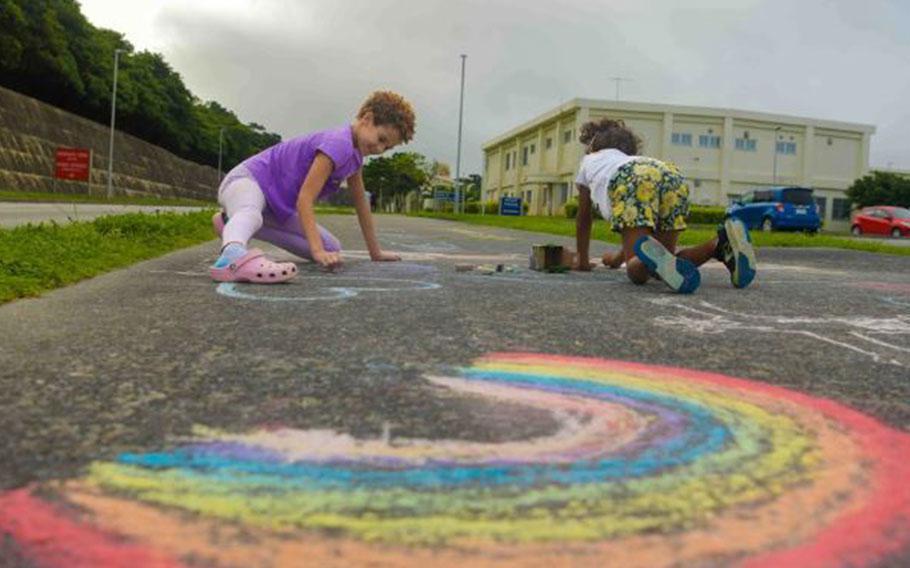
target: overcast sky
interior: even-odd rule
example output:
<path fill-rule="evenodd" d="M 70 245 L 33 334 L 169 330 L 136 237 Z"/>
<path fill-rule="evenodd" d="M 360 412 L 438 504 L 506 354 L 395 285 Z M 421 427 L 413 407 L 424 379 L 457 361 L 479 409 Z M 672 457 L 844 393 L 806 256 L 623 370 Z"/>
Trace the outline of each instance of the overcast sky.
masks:
<path fill-rule="evenodd" d="M 482 163 L 481 143 L 574 97 L 614 99 L 616 76 L 628 78 L 620 84 L 622 100 L 743 109 L 876 125 L 870 156 L 872 165 L 910 169 L 910 3 L 906 0 L 582 0 L 330 0 L 81 0 L 83 12 L 94 25 L 121 31 L 136 48 L 162 53 L 198 98 L 215 100 L 236 112 L 242 121 L 259 123 L 286 138 L 350 121 L 363 99 L 374 89 L 393 89 L 412 101 L 417 112 L 417 135 L 407 148 L 455 165 L 461 52 L 467 54 L 462 173 L 479 173 Z"/>

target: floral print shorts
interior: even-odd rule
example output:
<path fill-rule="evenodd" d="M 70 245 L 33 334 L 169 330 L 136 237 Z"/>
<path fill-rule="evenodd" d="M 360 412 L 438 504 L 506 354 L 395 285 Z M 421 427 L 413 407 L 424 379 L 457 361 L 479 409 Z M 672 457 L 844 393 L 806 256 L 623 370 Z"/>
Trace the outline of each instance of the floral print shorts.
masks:
<path fill-rule="evenodd" d="M 675 165 L 650 158 L 638 158 L 620 167 L 610 184 L 609 195 L 612 206 L 612 228 L 618 232 L 628 228 L 649 227 L 656 232 L 680 231 L 687 227 L 686 220 L 689 210 L 689 189 L 683 177 Z"/>

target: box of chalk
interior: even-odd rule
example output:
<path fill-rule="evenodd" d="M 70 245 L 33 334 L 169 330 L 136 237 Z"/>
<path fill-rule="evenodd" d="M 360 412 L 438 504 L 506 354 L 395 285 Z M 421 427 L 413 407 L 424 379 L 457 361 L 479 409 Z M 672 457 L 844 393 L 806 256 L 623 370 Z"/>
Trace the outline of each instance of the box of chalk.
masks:
<path fill-rule="evenodd" d="M 546 244 L 541 245 L 533 245 L 530 256 L 529 268 L 536 271 L 553 272 L 559 272 L 564 271 L 568 268 L 563 263 L 564 247 L 560 245 Z"/>

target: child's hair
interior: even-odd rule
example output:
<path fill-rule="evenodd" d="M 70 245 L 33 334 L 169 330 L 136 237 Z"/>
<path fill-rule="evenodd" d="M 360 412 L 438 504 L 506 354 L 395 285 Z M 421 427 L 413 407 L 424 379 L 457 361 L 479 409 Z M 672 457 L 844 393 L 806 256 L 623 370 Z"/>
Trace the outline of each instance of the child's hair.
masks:
<path fill-rule="evenodd" d="M 373 122 L 376 126 L 389 125 L 397 129 L 404 144 L 413 137 L 415 129 L 415 114 L 410 103 L 396 93 L 389 91 L 375 91 L 367 98 L 358 111 L 357 118 L 362 118 L 368 113 L 372 113 Z"/>
<path fill-rule="evenodd" d="M 587 146 L 589 152 L 595 152 L 605 149 L 615 148 L 629 155 L 637 155 L 642 141 L 626 126 L 622 120 L 616 120 L 604 118 L 597 121 L 587 122 L 582 126 L 579 141 Z"/>

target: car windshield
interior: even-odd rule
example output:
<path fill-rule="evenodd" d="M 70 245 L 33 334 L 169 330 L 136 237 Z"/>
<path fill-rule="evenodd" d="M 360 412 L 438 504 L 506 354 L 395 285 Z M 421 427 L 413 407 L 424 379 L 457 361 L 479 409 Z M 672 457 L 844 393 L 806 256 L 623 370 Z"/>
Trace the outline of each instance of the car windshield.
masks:
<path fill-rule="evenodd" d="M 896 208 L 891 211 L 891 215 L 895 218 L 900 219 L 910 219 L 910 209 Z"/>
<path fill-rule="evenodd" d="M 815 202 L 812 197 L 812 190 L 803 188 L 790 188 L 783 191 L 783 201 L 789 203 L 800 205 L 811 205 Z"/>

